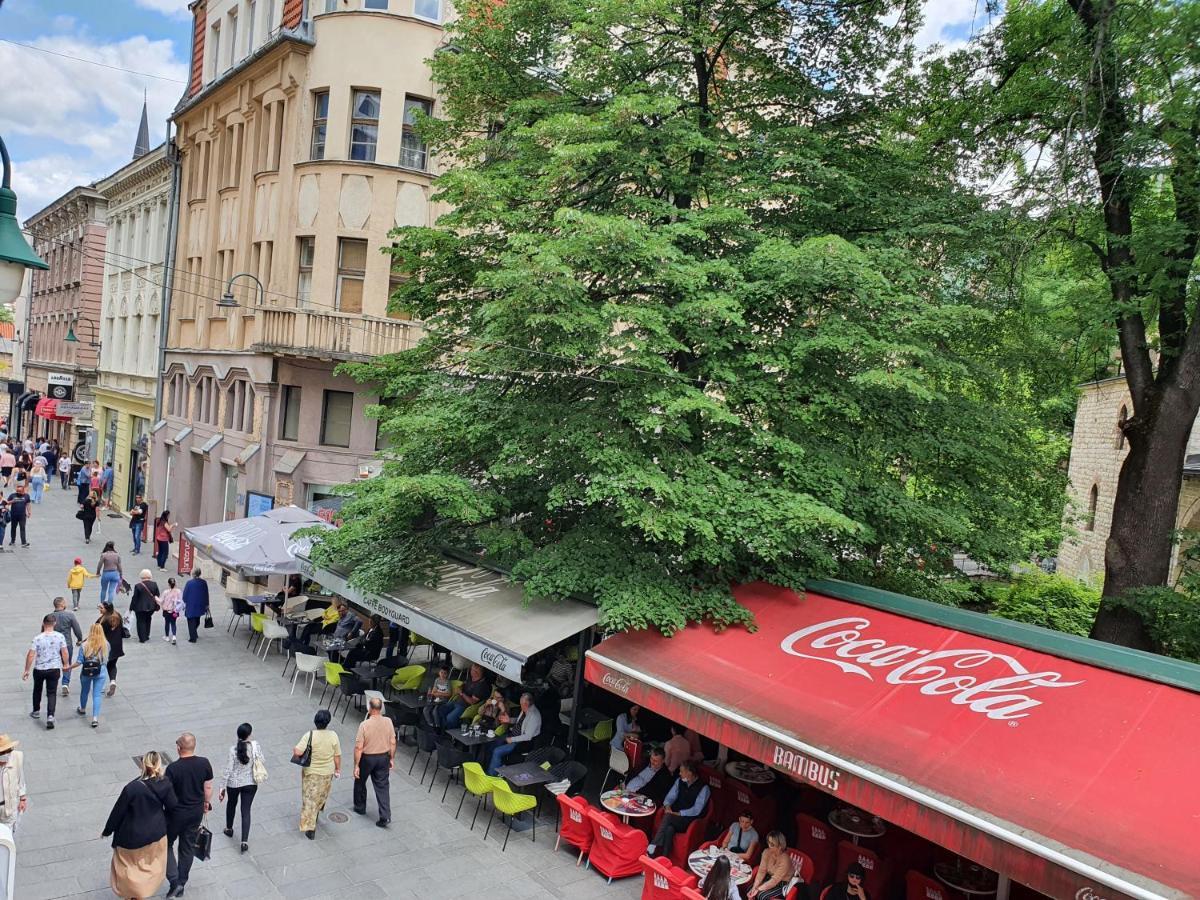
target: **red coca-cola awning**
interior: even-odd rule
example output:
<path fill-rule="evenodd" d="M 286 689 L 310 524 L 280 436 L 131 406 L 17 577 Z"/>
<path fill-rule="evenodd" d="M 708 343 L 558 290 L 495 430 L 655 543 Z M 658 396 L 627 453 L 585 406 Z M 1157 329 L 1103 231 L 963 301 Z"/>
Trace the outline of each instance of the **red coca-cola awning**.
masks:
<path fill-rule="evenodd" d="M 761 584 L 739 587 L 734 593 L 755 615 L 758 631 L 691 626 L 670 639 L 648 631 L 611 636 L 588 653 L 587 679 L 872 813 L 1051 896 L 1098 900 L 1200 897 L 1200 782 L 1195 765 L 1200 739 L 1200 668 L 851 585 L 823 583 L 805 595 Z"/>
<path fill-rule="evenodd" d="M 56 421 L 72 421 L 72 416 L 63 416 L 59 414 L 57 409 L 58 401 L 52 398 L 43 398 L 38 400 L 34 412 L 36 416 L 47 420 Z"/>

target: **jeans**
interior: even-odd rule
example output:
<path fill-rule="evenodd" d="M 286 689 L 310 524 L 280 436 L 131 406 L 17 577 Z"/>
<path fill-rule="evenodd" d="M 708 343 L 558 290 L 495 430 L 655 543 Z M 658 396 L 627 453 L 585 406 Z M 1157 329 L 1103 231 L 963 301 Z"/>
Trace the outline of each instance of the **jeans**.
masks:
<path fill-rule="evenodd" d="M 168 820 L 168 850 L 166 875 L 171 886 L 186 885 L 194 859 L 196 838 L 203 819 L 203 809 L 192 812 L 185 812 L 173 821 Z M 178 846 L 178 860 L 176 856 L 176 842 Z"/>
<path fill-rule="evenodd" d="M 655 844 L 655 855 L 662 856 L 668 856 L 672 851 L 673 841 L 677 832 L 684 832 L 697 817 L 687 817 L 674 814 L 669 814 L 664 816 L 661 824 L 651 843 Z"/>
<path fill-rule="evenodd" d="M 389 754 L 362 754 L 358 767 L 359 777 L 354 779 L 353 788 L 353 805 L 356 811 L 365 813 L 367 801 L 367 792 L 366 787 L 368 779 L 372 782 L 379 812 L 379 819 L 383 821 L 391 821 L 389 776 L 390 772 Z"/>
<path fill-rule="evenodd" d="M 460 700 L 456 700 L 451 703 L 440 707 L 438 713 L 443 727 L 449 730 L 459 726 L 462 717 L 469 705 Z"/>
<path fill-rule="evenodd" d="M 72 599 L 72 606 L 73 610 L 78 610 L 80 605 L 82 588 L 78 589 L 71 589 Z"/>
<path fill-rule="evenodd" d="M 258 784 L 251 784 L 243 787 L 227 789 L 226 828 L 232 830 L 236 811 L 240 797 L 241 807 L 241 843 L 247 843 L 251 822 L 251 807 L 258 788 Z"/>
<path fill-rule="evenodd" d="M 164 626 L 164 636 L 173 637 L 177 634 L 177 616 L 173 615 L 163 614 Z"/>
<path fill-rule="evenodd" d="M 156 541 L 156 553 L 155 555 L 157 564 L 160 569 L 165 568 L 166 562 L 169 556 L 170 541 Z"/>
<path fill-rule="evenodd" d="M 89 692 L 91 693 L 92 713 L 92 719 L 98 719 L 100 715 L 102 704 L 103 693 L 108 681 L 106 673 L 102 668 L 100 674 L 93 676 L 80 675 L 80 692 L 79 709 L 86 709 L 88 704 Z"/>
<path fill-rule="evenodd" d="M 52 669 L 33 669 L 33 712 L 40 711 L 44 685 L 46 692 L 46 704 L 48 717 L 53 719 L 56 709 L 57 692 L 62 671 L 60 667 Z"/>
<path fill-rule="evenodd" d="M 69 668 L 62 671 L 61 686 L 66 687 L 70 684 L 72 671 Z M 68 659 L 74 659 L 74 649 L 70 643 L 67 644 L 67 651 Z"/>
<path fill-rule="evenodd" d="M 31 499 L 33 503 L 38 504 L 42 503 L 43 492 L 46 482 L 45 477 L 33 477 L 30 482 L 31 486 Z"/>
<path fill-rule="evenodd" d="M 488 775 L 495 776 L 498 768 L 502 765 L 505 759 L 518 748 L 518 744 L 510 743 L 506 743 L 504 738 L 501 738 L 499 743 L 494 745 L 487 770 Z"/>
<path fill-rule="evenodd" d="M 104 570 L 101 576 L 100 587 L 100 603 L 107 601 L 115 604 L 116 594 L 121 578 L 120 573 L 116 570 Z"/>
<path fill-rule="evenodd" d="M 140 523 L 130 525 L 133 544 L 133 553 L 136 554 L 140 553 L 142 542 L 142 524 Z"/>
<path fill-rule="evenodd" d="M 14 544 L 16 540 L 18 529 L 20 530 L 21 542 L 24 545 L 28 543 L 26 533 L 26 518 L 23 516 L 19 518 L 14 518 L 10 520 L 10 545 Z"/>
<path fill-rule="evenodd" d="M 136 627 L 139 642 L 146 642 L 150 639 L 151 629 L 152 611 L 135 611 Z"/>

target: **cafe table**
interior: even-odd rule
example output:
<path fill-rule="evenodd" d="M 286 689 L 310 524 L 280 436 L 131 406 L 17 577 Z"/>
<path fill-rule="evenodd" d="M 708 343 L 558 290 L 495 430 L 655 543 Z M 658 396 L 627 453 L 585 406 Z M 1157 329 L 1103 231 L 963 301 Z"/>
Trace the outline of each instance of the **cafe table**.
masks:
<path fill-rule="evenodd" d="M 655 802 L 650 798 L 644 795 L 623 789 L 616 789 L 603 793 L 600 797 L 601 805 L 610 811 L 619 814 L 627 825 L 630 817 L 644 817 L 654 815 L 657 810 Z"/>
<path fill-rule="evenodd" d="M 378 682 L 383 679 L 394 675 L 394 670 L 388 667 L 373 663 L 362 663 L 354 668 L 353 672 L 365 680 L 370 682 L 373 689 L 378 689 Z"/>
<path fill-rule="evenodd" d="M 532 762 L 524 762 L 498 767 L 497 773 L 515 787 L 520 788 L 531 787 L 552 782 L 556 780 L 555 776 L 550 774 L 548 768 L 542 768 L 541 764 Z"/>
<path fill-rule="evenodd" d="M 722 856 L 729 858 L 732 882 L 739 886 L 748 882 L 754 873 L 752 867 L 728 849 L 714 847 L 693 851 L 688 858 L 688 865 L 692 872 L 697 875 L 702 883 L 709 873 L 716 860 Z"/>
<path fill-rule="evenodd" d="M 777 779 L 774 770 L 760 764 L 744 760 L 735 760 L 728 763 L 725 768 L 726 773 L 732 778 L 753 785 L 763 785 L 772 783 Z"/>
<path fill-rule="evenodd" d="M 854 844 L 858 844 L 861 838 L 877 838 L 882 836 L 886 830 L 884 823 L 877 817 L 870 816 L 856 809 L 849 807 L 840 807 L 830 812 L 828 816 L 829 823 L 838 829 L 850 835 Z"/>
<path fill-rule="evenodd" d="M 934 865 L 934 874 L 938 879 L 951 888 L 969 896 L 986 896 L 996 894 L 998 886 L 998 877 L 996 873 L 975 863 L 960 858 L 953 862 L 942 862 Z"/>
<path fill-rule="evenodd" d="M 404 706 L 410 709 L 421 709 L 428 705 L 428 700 L 426 694 L 413 691 L 401 691 L 394 694 L 390 702 Z"/>

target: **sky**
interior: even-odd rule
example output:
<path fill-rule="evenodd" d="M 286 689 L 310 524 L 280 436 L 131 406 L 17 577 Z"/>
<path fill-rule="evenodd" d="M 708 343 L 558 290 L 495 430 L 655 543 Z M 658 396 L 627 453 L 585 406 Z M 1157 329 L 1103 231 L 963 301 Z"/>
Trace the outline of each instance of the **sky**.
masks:
<path fill-rule="evenodd" d="M 144 96 L 148 107 L 152 147 L 165 138 L 167 117 L 184 93 L 191 34 L 187 0 L 0 0 L 0 129 L 13 161 L 13 188 L 18 197 L 18 217 L 22 222 L 75 186 L 96 181 L 131 161 Z M 918 40 L 922 46 L 959 44 L 984 22 L 986 3 L 979 0 L 926 0 L 924 26 Z M 44 51 L 106 64 L 107 68 Z"/>

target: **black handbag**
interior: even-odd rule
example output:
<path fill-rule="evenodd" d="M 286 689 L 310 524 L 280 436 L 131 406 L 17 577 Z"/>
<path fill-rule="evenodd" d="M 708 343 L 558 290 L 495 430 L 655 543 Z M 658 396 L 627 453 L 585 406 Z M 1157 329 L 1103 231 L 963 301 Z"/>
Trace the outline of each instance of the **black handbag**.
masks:
<path fill-rule="evenodd" d="M 195 846 L 195 858 L 199 860 L 207 860 L 211 857 L 212 843 L 213 835 L 203 822 L 198 828 L 194 844 Z"/>
<path fill-rule="evenodd" d="M 204 620 L 204 628 L 211 628 L 215 627 L 214 619 L 210 613 L 206 613 Z"/>
<path fill-rule="evenodd" d="M 298 754 L 294 752 L 290 760 L 294 764 L 307 769 L 311 764 L 312 749 L 311 742 L 312 731 L 309 731 L 307 743 L 303 751 Z"/>

